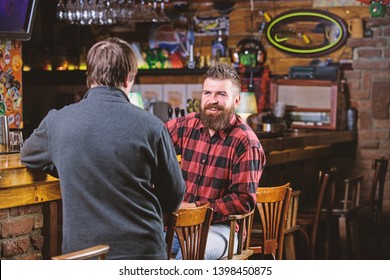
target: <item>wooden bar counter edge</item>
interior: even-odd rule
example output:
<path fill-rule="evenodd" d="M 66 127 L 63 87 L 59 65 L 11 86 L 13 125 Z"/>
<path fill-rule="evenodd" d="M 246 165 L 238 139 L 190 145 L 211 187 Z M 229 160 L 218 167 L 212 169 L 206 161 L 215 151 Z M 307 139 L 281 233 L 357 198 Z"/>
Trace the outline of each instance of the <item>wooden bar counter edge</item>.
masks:
<path fill-rule="evenodd" d="M 28 169 L 21 163 L 19 154 L 4 154 L 0 156 L 0 209 L 40 203 L 61 199 L 60 184 L 59 180 L 41 171 Z M 329 156 L 331 152 L 331 145 L 339 143 L 353 142 L 357 140 L 356 131 L 300 131 L 296 132 L 286 132 L 283 137 L 270 139 L 260 139 L 267 156 L 267 164 L 268 166 L 321 157 Z"/>

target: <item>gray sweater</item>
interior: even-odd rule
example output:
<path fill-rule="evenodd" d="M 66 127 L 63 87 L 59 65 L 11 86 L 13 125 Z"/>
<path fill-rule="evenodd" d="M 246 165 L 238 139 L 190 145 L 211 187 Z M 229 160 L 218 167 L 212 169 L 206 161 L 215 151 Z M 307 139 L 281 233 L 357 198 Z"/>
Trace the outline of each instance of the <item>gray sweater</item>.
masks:
<path fill-rule="evenodd" d="M 89 90 L 83 100 L 59 110 L 51 110 L 31 136 L 26 140 L 21 153 L 22 162 L 30 168 L 36 168 L 56 171 L 60 180 L 63 206 L 63 253 L 102 243 L 112 246 L 107 259 L 166 259 L 166 253 L 162 217 L 163 212 L 174 211 L 180 206 L 185 190 L 185 186 L 170 137 L 161 121 L 151 114 L 129 103 L 126 95 L 119 89 L 100 86 Z"/>

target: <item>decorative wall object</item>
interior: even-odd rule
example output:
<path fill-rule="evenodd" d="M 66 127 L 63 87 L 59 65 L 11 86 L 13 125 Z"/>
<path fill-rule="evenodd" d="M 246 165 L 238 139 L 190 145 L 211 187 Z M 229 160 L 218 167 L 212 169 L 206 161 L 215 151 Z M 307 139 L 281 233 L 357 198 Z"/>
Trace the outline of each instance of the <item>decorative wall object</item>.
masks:
<path fill-rule="evenodd" d="M 14 41 L 6 40 L 4 41 L 0 41 L 0 116 L 4 115 L 8 117 L 9 127 L 12 128 L 23 128 L 22 111 L 22 67 L 23 63 L 21 55 L 21 45 L 20 41 Z"/>
<path fill-rule="evenodd" d="M 310 9 L 300 9 L 296 10 L 290 10 L 278 15 L 267 25 L 266 36 L 271 45 L 279 50 L 293 55 L 305 57 L 312 57 L 319 56 L 330 53 L 336 50 L 345 43 L 347 36 L 347 27 L 344 21 L 336 15 L 326 11 Z"/>

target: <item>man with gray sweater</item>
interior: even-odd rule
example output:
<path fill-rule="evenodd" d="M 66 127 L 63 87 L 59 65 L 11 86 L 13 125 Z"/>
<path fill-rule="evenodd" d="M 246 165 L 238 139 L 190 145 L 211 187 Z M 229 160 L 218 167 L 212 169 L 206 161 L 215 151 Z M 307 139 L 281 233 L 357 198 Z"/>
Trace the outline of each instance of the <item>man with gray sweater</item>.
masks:
<path fill-rule="evenodd" d="M 38 127 L 26 141 L 21 152 L 21 160 L 27 167 L 43 169 L 60 179 L 63 207 L 63 235 L 62 254 L 99 244 L 107 244 L 111 247 L 106 259 L 166 259 L 166 249 L 164 237 L 163 213 L 175 211 L 182 201 L 185 190 L 185 186 L 170 137 L 162 122 L 156 117 L 130 103 L 127 95 L 131 90 L 137 70 L 137 61 L 129 43 L 117 38 L 110 38 L 96 43 L 88 52 L 87 61 L 87 85 L 89 89 L 81 101 L 58 110 L 51 110 Z"/>

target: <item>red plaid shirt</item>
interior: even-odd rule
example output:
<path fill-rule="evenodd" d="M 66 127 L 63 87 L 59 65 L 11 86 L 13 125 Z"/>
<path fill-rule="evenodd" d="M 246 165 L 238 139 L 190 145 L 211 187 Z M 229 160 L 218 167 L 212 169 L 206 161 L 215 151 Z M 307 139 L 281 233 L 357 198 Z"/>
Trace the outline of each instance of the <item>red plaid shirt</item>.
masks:
<path fill-rule="evenodd" d="M 213 222 L 226 221 L 228 214 L 247 213 L 255 207 L 256 197 L 256 192 L 266 160 L 264 152 L 259 140 L 251 128 L 234 115 L 229 124 L 224 130 L 217 132 L 211 137 L 208 131 L 201 122 L 199 113 L 191 113 L 186 116 L 174 119 L 165 123 L 177 153 L 181 155 L 181 165 L 183 177 L 186 183 L 187 189 L 184 199 L 185 202 L 200 204 L 209 201 L 214 211 Z"/>

